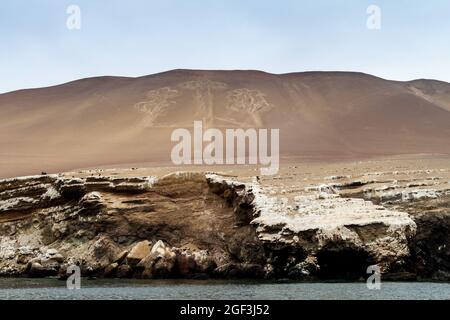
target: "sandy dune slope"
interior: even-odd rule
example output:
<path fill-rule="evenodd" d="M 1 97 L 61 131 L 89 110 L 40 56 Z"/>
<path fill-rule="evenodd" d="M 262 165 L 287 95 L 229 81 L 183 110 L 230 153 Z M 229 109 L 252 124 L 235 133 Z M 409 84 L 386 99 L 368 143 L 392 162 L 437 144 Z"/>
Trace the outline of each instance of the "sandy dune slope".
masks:
<path fill-rule="evenodd" d="M 194 120 L 202 120 L 207 127 L 224 128 L 280 128 L 281 154 L 285 157 L 305 157 L 326 159 L 367 157 L 382 155 L 421 153 L 450 153 L 450 84 L 432 80 L 419 80 L 408 82 L 387 81 L 367 74 L 338 72 L 312 72 L 277 75 L 256 71 L 209 71 L 176 70 L 138 78 L 104 77 L 84 79 L 53 87 L 18 91 L 0 95 L 0 177 L 66 171 L 74 168 L 146 162 L 169 163 L 171 147 L 170 134 L 176 128 L 191 128 Z"/>

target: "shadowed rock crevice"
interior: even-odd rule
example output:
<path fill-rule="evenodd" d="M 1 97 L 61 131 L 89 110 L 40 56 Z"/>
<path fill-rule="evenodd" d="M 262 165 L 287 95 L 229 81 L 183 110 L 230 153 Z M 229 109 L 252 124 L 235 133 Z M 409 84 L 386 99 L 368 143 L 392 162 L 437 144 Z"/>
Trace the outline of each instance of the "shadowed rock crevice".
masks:
<path fill-rule="evenodd" d="M 321 279 L 332 279 L 357 280 L 367 277 L 367 267 L 375 264 L 375 262 L 366 251 L 356 248 L 345 247 L 344 243 L 342 248 L 325 247 L 317 255 L 317 261 L 320 266 L 320 270 L 317 276 Z"/>

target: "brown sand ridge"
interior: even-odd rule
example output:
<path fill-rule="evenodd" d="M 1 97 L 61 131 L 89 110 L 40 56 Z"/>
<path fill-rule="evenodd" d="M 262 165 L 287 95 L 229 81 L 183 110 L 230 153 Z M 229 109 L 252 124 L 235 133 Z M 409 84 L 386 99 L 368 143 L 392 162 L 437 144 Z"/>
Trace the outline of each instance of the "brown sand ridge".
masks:
<path fill-rule="evenodd" d="M 53 87 L 17 91 L 0 95 L 0 177 L 38 174 L 42 171 L 61 172 L 76 168 L 148 162 L 170 163 L 170 151 L 173 145 L 169 137 L 174 128 L 191 128 L 194 120 L 203 120 L 206 126 L 220 128 L 242 128 L 259 127 L 280 129 L 281 155 L 287 157 L 307 157 L 327 159 L 367 157 L 400 154 L 429 153 L 450 153 L 450 84 L 432 80 L 419 80 L 408 82 L 389 81 L 366 74 L 341 72 L 312 72 L 277 75 L 256 71 L 209 71 L 176 70 L 138 78 L 104 77 L 84 79 Z"/>

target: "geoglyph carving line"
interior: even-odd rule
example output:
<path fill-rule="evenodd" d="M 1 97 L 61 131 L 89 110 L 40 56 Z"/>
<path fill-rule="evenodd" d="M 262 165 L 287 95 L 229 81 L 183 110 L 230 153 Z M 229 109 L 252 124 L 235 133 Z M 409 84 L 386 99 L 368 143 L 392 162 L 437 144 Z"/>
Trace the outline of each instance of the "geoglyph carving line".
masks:
<path fill-rule="evenodd" d="M 205 125 L 209 127 L 214 127 L 216 119 L 229 125 L 244 127 L 262 127 L 263 123 L 261 117 L 262 114 L 272 109 L 273 105 L 268 102 L 265 96 L 261 91 L 242 88 L 226 92 L 227 105 L 227 109 L 248 115 L 243 119 L 238 120 L 231 117 L 216 117 L 214 110 L 214 97 L 213 92 L 225 90 L 228 88 L 228 84 L 207 79 L 202 79 L 185 82 L 178 85 L 180 89 L 194 90 L 194 100 L 196 108 L 195 117 L 202 120 Z M 146 100 L 135 104 L 135 109 L 146 115 L 142 121 L 144 126 L 155 127 L 164 125 L 160 123 L 156 123 L 157 118 L 165 114 L 165 113 L 170 106 L 176 103 L 173 99 L 179 96 L 179 91 L 170 87 L 165 87 L 158 89 L 149 91 L 146 96 Z"/>
<path fill-rule="evenodd" d="M 243 89 L 238 89 L 228 92 L 227 96 L 228 104 L 228 109 L 239 112 L 244 112 L 249 114 L 253 119 L 256 126 L 262 126 L 261 114 L 268 111 L 274 107 L 266 99 L 264 94 L 257 90 L 252 90 L 245 88 L 241 88 Z"/>
<path fill-rule="evenodd" d="M 135 107 L 138 111 L 146 115 L 143 120 L 144 126 L 153 126 L 157 118 L 165 113 L 166 109 L 171 105 L 175 103 L 172 99 L 178 96 L 178 91 L 169 87 L 166 87 L 155 90 L 152 90 L 147 93 L 147 100 L 136 104 Z"/>
<path fill-rule="evenodd" d="M 179 85 L 182 89 L 195 90 L 195 94 L 194 98 L 196 102 L 197 106 L 197 111 L 196 115 L 201 115 L 204 124 L 208 126 L 214 126 L 214 108 L 212 91 L 218 90 L 224 90 L 228 88 L 227 84 L 221 82 L 213 81 L 206 79 L 202 79 L 200 80 L 195 80 L 186 82 Z"/>

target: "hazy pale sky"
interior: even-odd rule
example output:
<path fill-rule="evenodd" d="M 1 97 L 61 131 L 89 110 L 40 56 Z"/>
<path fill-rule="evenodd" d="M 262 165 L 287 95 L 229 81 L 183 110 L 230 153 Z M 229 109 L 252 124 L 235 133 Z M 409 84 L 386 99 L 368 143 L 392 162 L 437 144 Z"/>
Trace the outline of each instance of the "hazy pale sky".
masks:
<path fill-rule="evenodd" d="M 0 93 L 18 89 L 53 85 L 81 78 L 104 75 L 139 76 L 179 68 L 206 69 L 256 69 L 276 73 L 318 70 L 360 71 L 395 80 L 409 80 L 417 78 L 432 78 L 450 82 L 450 1 L 445 0 L 255 0 L 12 0 L 0 0 Z M 81 30 L 69 30 L 66 25 L 68 16 L 66 12 L 68 5 L 78 5 L 81 10 Z M 381 8 L 381 30 L 367 29 L 367 7 L 373 4 Z"/>

